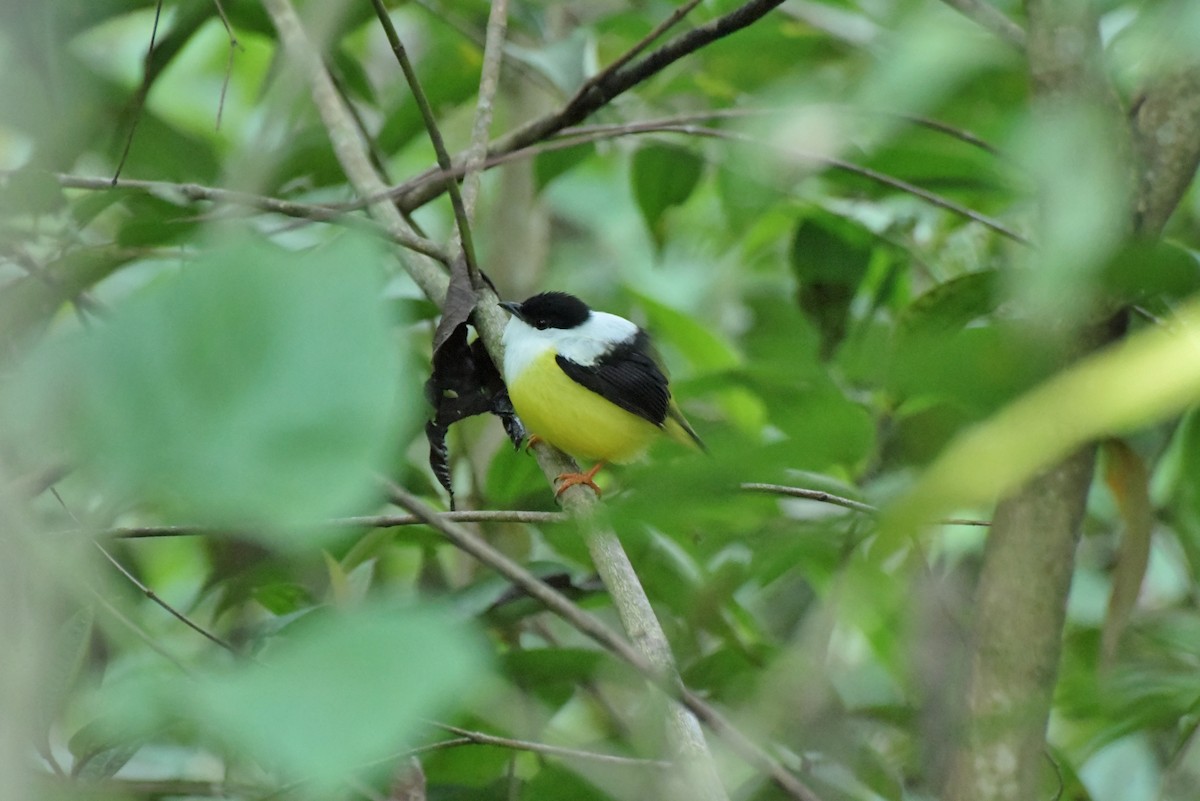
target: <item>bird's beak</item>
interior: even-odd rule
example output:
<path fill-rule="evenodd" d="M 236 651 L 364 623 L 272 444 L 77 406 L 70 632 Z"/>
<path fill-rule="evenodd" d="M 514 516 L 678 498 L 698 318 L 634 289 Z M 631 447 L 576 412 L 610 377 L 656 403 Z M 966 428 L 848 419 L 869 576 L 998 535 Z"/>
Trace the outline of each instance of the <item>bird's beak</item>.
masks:
<path fill-rule="evenodd" d="M 521 304 L 516 302 L 500 302 L 498 305 L 505 310 L 519 319 L 521 318 Z"/>

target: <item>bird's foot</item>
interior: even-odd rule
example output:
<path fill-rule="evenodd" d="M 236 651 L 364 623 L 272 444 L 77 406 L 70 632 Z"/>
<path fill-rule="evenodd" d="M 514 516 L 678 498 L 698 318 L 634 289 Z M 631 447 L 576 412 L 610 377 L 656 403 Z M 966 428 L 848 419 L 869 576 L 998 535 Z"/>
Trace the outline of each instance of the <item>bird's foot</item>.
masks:
<path fill-rule="evenodd" d="M 583 473 L 563 473 L 556 477 L 557 487 L 555 497 L 560 497 L 568 488 L 579 485 L 586 486 L 592 489 L 598 498 L 602 496 L 602 491 L 594 481 L 594 477 L 605 463 L 599 462 L 590 469 Z"/>
<path fill-rule="evenodd" d="M 525 445 L 525 452 L 530 453 L 536 445 L 544 441 L 540 436 L 534 434 L 529 437 Z"/>

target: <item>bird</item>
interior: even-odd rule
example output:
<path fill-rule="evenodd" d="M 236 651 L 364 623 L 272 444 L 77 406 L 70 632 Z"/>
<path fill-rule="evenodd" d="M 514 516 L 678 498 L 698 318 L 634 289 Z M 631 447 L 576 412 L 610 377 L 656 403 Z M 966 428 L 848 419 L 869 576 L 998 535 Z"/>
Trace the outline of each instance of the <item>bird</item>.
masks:
<path fill-rule="evenodd" d="M 601 495 L 593 477 L 606 463 L 627 463 L 640 458 L 660 435 L 705 452 L 704 444 L 672 398 L 667 374 L 647 332 L 622 316 L 592 309 L 579 298 L 565 292 L 551 291 L 537 294 L 522 302 L 502 302 L 498 305 L 511 314 L 503 333 L 504 352 L 502 372 L 513 407 L 534 441 L 542 440 L 579 459 L 596 462 L 588 472 L 562 474 L 556 478 L 556 498 L 571 486 L 584 485 Z"/>

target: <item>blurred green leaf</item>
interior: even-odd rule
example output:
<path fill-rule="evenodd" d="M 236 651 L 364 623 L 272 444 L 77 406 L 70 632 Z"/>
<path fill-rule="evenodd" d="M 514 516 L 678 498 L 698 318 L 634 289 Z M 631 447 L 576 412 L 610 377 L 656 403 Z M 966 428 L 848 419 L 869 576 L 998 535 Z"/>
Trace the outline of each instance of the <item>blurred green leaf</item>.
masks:
<path fill-rule="evenodd" d="M 1061 372 L 1005 407 L 988 421 L 962 433 L 920 479 L 919 483 L 894 511 L 893 532 L 906 531 L 926 516 L 939 514 L 950 506 L 990 502 L 1085 442 L 1106 435 L 1117 434 L 1177 412 L 1200 399 L 1200 361 L 1195 359 L 1194 332 L 1200 328 L 1200 306 L 1195 302 L 1180 310 L 1176 326 L 1169 330 L 1155 329 L 1140 332 L 1117 346 L 1098 352 Z"/>
<path fill-rule="evenodd" d="M 661 248 L 666 236 L 664 215 L 667 210 L 686 201 L 698 185 L 703 171 L 704 161 L 690 150 L 673 146 L 653 144 L 639 148 L 634 154 L 631 173 L 634 197 L 650 232 L 657 245 Z"/>
<path fill-rule="evenodd" d="M 999 302 L 1000 274 L 996 271 L 989 270 L 967 273 L 939 284 L 914 300 L 904 311 L 898 322 L 898 337 L 934 337 L 948 334 L 966 327 L 972 322 L 993 312 Z"/>
<path fill-rule="evenodd" d="M 596 144 L 586 144 L 562 148 L 557 148 L 538 153 L 533 160 L 535 181 L 538 189 L 542 189 L 557 178 L 587 160 L 596 153 Z"/>
<path fill-rule="evenodd" d="M 821 358 L 828 359 L 845 335 L 850 305 L 867 273 L 872 257 L 873 234 L 858 224 L 816 208 L 807 213 L 796 226 L 791 246 L 791 265 L 799 285 L 797 296 L 800 307 L 821 334 Z"/>
<path fill-rule="evenodd" d="M 303 547 L 305 537 L 273 527 L 324 519 L 352 511 L 371 494 L 372 476 L 401 417 L 413 413 L 412 402 L 399 403 L 400 366 L 381 299 L 381 255 L 372 243 L 349 234 L 328 247 L 300 255 L 249 241 L 214 250 L 115 310 L 110 319 L 75 342 L 74 360 L 56 366 L 77 393 L 70 396 L 77 409 L 76 448 L 103 483 L 172 511 L 183 519 L 245 524 L 256 521 L 278 536 L 275 541 Z"/>
<path fill-rule="evenodd" d="M 0 215 L 33 216 L 48 214 L 58 211 L 67 204 L 66 198 L 58 181 L 54 175 L 46 171 L 28 167 L 7 173 L 0 182 Z"/>
<path fill-rule="evenodd" d="M 712 327 L 704 325 L 694 317 L 679 311 L 642 293 L 631 292 L 647 316 L 647 326 L 658 342 L 667 343 L 682 354 L 694 370 L 701 372 L 717 371 L 735 367 L 741 360 L 734 348 L 713 331 Z"/>
<path fill-rule="evenodd" d="M 123 202 L 131 216 L 122 224 L 117 236 L 117 243 L 125 247 L 144 247 L 178 241 L 193 233 L 200 223 L 196 209 L 186 205 L 180 205 L 149 195 L 131 195 Z"/>
<path fill-rule="evenodd" d="M 328 616 L 270 649 L 259 663 L 202 678 L 185 704 L 191 715 L 225 740 L 266 764 L 277 766 L 294 778 L 312 779 L 326 792 L 356 769 L 412 744 L 425 726 L 424 720 L 453 708 L 485 675 L 487 660 L 473 631 L 464 623 L 434 608 L 361 609 L 351 614 Z"/>

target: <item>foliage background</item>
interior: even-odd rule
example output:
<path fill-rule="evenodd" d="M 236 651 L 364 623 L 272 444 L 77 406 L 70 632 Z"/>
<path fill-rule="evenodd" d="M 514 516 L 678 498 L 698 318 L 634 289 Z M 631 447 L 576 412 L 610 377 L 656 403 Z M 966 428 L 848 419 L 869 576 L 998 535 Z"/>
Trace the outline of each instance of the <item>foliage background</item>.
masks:
<path fill-rule="evenodd" d="M 1154 173 L 1134 124 L 1145 109 L 1195 105 L 1200 9 L 1186 0 L 1035 3 L 914 0 L 794 0 L 654 74 L 570 130 L 485 171 L 472 230 L 479 261 L 506 299 L 560 287 L 651 329 L 672 368 L 674 390 L 713 453 L 711 460 L 662 449 L 652 462 L 608 472 L 604 507 L 667 634 L 683 683 L 716 706 L 822 798 L 1023 797 L 964 793 L 953 784 L 955 753 L 976 721 L 969 688 L 992 640 L 971 643 L 987 528 L 912 520 L 992 517 L 995 501 L 1084 442 L 1103 437 L 1075 561 L 1047 555 L 1070 579 L 1066 618 L 1052 640 L 1052 701 L 1045 752 L 1016 766 L 1043 798 L 1148 799 L 1194 798 L 1200 630 L 1196 586 L 1200 531 L 1196 358 L 1190 349 L 1200 215 L 1187 158 Z M 427 527 L 344 518 L 390 514 L 376 470 L 439 508 L 447 501 L 428 469 L 423 389 L 438 310 L 409 274 L 414 256 L 353 210 L 327 220 L 331 207 L 356 199 L 299 65 L 284 58 L 267 3 L 62 0 L 0 10 L 0 332 L 4 346 L 0 764 L 11 797 L 637 798 L 679 791 L 661 765 L 596 758 L 666 759 L 665 700 L 619 659 Z M 512 2 L 492 126 L 495 137 L 560 108 L 578 87 L 677 10 L 671 2 Z M 368 2 L 298 4 L 384 181 L 399 186 L 436 163 L 419 111 Z M 452 154 L 470 145 L 489 4 L 429 0 L 388 5 Z M 553 495 L 533 456 L 509 448 L 494 417 L 455 425 L 450 442 L 460 509 L 555 511 Z M 472 522 L 473 530 L 615 628 L 620 622 L 575 524 Z M 775 798 L 785 792 L 709 731 L 722 783 L 735 798 Z M 456 231 L 451 205 L 433 191 L 397 201 L 439 252 Z M 1116 332 L 1145 347 L 1073 384 L 1072 362 Z M 750 481 L 832 493 L 892 510 L 881 527 L 871 513 L 742 487 Z M 1000 567 L 1001 593 L 1053 598 L 1046 575 Z M 736 2 L 699 2 L 665 39 L 734 12 Z M 1039 27 L 1078 33 L 1080 47 L 1040 53 Z M 1039 635 L 1014 611 L 1005 641 L 1035 650 Z M 1200 128 L 1175 121 L 1169 139 L 1200 141 Z M 487 745 L 428 721 L 509 739 Z M 1164 213 L 1153 191 L 1178 186 Z"/>

